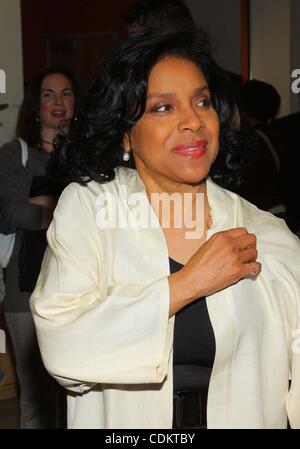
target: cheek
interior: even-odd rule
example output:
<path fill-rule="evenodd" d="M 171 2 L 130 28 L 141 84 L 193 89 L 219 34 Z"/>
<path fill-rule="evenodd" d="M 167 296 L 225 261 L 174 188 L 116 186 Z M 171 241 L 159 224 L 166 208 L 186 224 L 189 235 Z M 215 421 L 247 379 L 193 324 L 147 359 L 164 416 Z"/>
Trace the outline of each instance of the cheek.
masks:
<path fill-rule="evenodd" d="M 133 146 L 144 151 L 149 151 L 153 154 L 159 149 L 167 145 L 168 139 L 171 138 L 174 130 L 174 127 L 160 121 L 152 119 L 148 117 L 143 119 L 143 121 L 135 126 L 132 131 L 132 140 Z"/>
<path fill-rule="evenodd" d="M 211 150 L 209 156 L 212 164 L 214 162 L 219 152 L 219 138 L 220 126 L 219 119 L 216 113 L 210 118 L 210 119 L 207 123 L 207 127 L 209 131 L 210 135 L 211 143 Z"/>
<path fill-rule="evenodd" d="M 219 142 L 220 127 L 219 122 L 218 122 L 215 127 L 215 133 L 217 142 Z"/>
<path fill-rule="evenodd" d="M 212 162 L 214 162 L 218 155 L 219 151 L 219 143 L 220 125 L 219 120 L 217 120 L 214 127 L 214 143 L 215 149 L 213 157 Z"/>
<path fill-rule="evenodd" d="M 219 119 L 216 113 L 215 113 L 210 122 L 210 131 L 212 136 L 212 140 L 218 142 L 219 140 L 220 124 Z"/>
<path fill-rule="evenodd" d="M 69 98 L 67 99 L 66 99 L 64 103 L 67 110 L 71 113 L 73 113 L 75 108 L 75 99 L 73 98 Z"/>
<path fill-rule="evenodd" d="M 49 112 L 49 104 L 47 102 L 43 102 L 43 100 L 40 105 L 40 107 L 39 114 L 41 118 L 46 117 L 48 116 Z"/>
<path fill-rule="evenodd" d="M 149 138 L 147 122 L 146 123 L 143 119 L 143 122 L 139 122 L 132 128 L 131 135 L 131 145 L 134 150 L 139 153 L 140 152 L 147 148 L 147 142 L 149 142 Z"/>

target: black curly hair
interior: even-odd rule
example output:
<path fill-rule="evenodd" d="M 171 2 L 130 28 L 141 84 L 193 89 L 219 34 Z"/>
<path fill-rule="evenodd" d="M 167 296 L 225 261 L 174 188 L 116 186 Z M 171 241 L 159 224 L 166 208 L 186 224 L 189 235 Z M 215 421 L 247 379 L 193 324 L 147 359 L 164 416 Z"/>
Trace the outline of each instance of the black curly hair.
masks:
<path fill-rule="evenodd" d="M 146 29 L 159 30 L 159 31 L 173 28 L 174 31 L 180 29 L 185 26 L 195 28 L 195 24 L 191 14 L 188 8 L 182 0 L 133 0 L 130 6 L 123 14 L 123 18 L 129 27 L 130 30 Z"/>
<path fill-rule="evenodd" d="M 255 119 L 259 125 L 265 125 L 274 120 L 276 117 L 279 111 L 281 103 L 281 98 L 274 86 L 265 82 L 254 79 L 246 81 L 241 89 L 241 97 L 242 109 L 246 117 Z"/>
<path fill-rule="evenodd" d="M 245 164 L 250 135 L 242 130 L 233 128 L 232 121 L 235 110 L 235 102 L 231 84 L 225 73 L 213 60 L 206 39 L 201 32 L 186 32 L 179 33 L 168 33 L 156 35 L 147 33 L 133 33 L 115 48 L 106 59 L 100 72 L 83 98 L 80 106 L 78 126 L 69 135 L 56 152 L 62 171 L 69 181 L 74 181 L 84 185 L 89 181 L 108 182 L 114 179 L 116 166 L 134 167 L 133 157 L 129 162 L 123 162 L 123 140 L 126 133 L 130 136 L 130 130 L 144 113 L 146 104 L 148 78 L 152 68 L 160 59 L 168 55 L 185 58 L 191 61 L 200 68 L 209 86 L 213 103 L 220 120 L 220 150 L 210 174 L 219 185 L 229 188 L 238 185 L 243 175 L 241 168 Z"/>

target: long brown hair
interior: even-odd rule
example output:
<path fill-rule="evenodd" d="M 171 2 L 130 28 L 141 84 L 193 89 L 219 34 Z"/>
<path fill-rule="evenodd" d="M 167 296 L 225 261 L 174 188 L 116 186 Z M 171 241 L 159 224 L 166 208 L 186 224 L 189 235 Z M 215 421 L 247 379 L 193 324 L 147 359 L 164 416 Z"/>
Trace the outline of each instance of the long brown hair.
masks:
<path fill-rule="evenodd" d="M 16 136 L 21 138 L 26 141 L 29 146 L 37 146 L 40 142 L 40 134 L 41 128 L 40 121 L 37 120 L 40 107 L 40 93 L 42 82 L 46 76 L 54 74 L 63 74 L 71 83 L 75 98 L 75 112 L 78 98 L 78 90 L 74 76 L 68 69 L 61 67 L 49 67 L 44 69 L 35 76 L 27 87 L 23 101 L 21 105 L 18 117 L 16 129 Z"/>

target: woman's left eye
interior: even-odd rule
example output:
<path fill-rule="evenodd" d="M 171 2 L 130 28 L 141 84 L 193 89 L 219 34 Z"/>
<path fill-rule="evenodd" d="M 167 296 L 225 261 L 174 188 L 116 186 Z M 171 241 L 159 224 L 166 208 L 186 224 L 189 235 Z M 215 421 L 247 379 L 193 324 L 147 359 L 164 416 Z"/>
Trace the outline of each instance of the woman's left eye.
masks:
<path fill-rule="evenodd" d="M 209 108 L 211 105 L 212 104 L 210 99 L 208 98 L 203 98 L 198 100 L 197 99 L 196 105 L 200 107 Z"/>
<path fill-rule="evenodd" d="M 64 91 L 64 96 L 73 96 L 73 91 L 71 90 L 68 90 Z"/>

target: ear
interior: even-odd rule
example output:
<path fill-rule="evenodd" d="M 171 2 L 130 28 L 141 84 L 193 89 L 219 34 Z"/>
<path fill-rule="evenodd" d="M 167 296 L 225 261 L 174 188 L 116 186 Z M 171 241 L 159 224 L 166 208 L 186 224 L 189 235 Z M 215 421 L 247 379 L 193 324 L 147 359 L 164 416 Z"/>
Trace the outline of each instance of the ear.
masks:
<path fill-rule="evenodd" d="M 123 138 L 123 145 L 124 151 L 125 149 L 128 153 L 131 149 L 131 139 L 129 134 L 127 133 L 126 132 Z"/>

